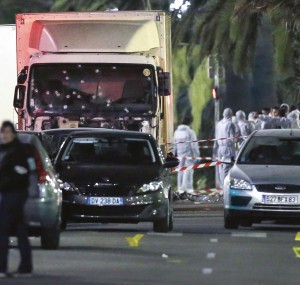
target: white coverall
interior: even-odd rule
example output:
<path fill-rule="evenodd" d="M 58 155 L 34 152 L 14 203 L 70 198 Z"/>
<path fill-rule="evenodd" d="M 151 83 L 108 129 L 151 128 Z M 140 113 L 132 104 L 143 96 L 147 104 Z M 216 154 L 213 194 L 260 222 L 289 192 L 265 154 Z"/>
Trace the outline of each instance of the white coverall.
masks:
<path fill-rule="evenodd" d="M 244 111 L 240 110 L 236 112 L 237 124 L 241 136 L 243 137 L 247 137 L 254 131 L 254 127 L 253 126 L 250 122 L 246 120 L 246 115 Z M 238 148 L 239 146 L 239 149 L 243 142 L 246 138 L 242 138 L 238 139 Z"/>
<path fill-rule="evenodd" d="M 297 108 L 296 110 L 291 111 L 287 116 L 287 119 L 289 119 L 291 123 L 291 128 L 300 128 L 299 116 L 300 112 Z"/>
<path fill-rule="evenodd" d="M 231 162 L 232 158 L 235 158 L 236 155 L 234 139 L 228 139 L 226 140 L 216 140 L 214 143 L 213 152 L 213 156 L 219 161 Z M 216 139 L 225 138 L 231 138 L 235 136 L 235 128 L 232 122 L 232 109 L 226 108 L 223 113 L 223 119 L 217 123 L 216 128 Z M 220 178 L 221 186 L 223 186 L 224 180 L 230 169 L 232 165 L 228 164 L 221 164 L 219 168 L 219 174 Z"/>
<path fill-rule="evenodd" d="M 190 166 L 194 164 L 193 159 L 187 159 L 184 157 L 199 157 L 200 155 L 199 147 L 197 142 L 193 142 L 185 143 L 188 141 L 193 141 L 197 140 L 195 132 L 187 125 L 180 124 L 176 129 L 174 135 L 174 150 L 175 156 L 180 158 L 180 162 L 179 167 Z M 193 176 L 194 170 L 187 170 L 178 172 L 177 181 L 179 195 L 185 192 L 190 193 L 194 193 L 193 182 Z M 180 142 L 186 142 L 184 143 L 178 143 Z"/>

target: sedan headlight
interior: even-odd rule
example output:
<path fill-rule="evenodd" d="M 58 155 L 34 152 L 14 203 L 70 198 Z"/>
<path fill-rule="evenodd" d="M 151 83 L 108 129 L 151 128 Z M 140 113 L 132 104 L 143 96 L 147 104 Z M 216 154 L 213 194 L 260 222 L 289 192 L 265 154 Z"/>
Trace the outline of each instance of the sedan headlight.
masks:
<path fill-rule="evenodd" d="M 248 182 L 246 180 L 234 178 L 231 178 L 230 181 L 230 187 L 234 189 L 241 190 L 252 190 L 252 185 Z"/>
<path fill-rule="evenodd" d="M 161 190 L 163 189 L 163 185 L 162 181 L 158 181 L 154 182 L 150 182 L 149 184 L 143 184 L 143 186 L 139 188 L 138 193 L 150 192 L 151 190 L 151 192 Z"/>

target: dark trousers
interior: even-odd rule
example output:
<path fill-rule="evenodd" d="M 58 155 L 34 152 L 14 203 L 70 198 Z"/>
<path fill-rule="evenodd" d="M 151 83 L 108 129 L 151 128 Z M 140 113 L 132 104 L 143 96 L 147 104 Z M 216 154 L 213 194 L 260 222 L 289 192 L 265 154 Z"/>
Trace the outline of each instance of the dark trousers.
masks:
<path fill-rule="evenodd" d="M 18 270 L 20 272 L 32 272 L 32 260 L 31 247 L 29 241 L 27 230 L 27 225 L 24 218 L 24 207 L 26 200 L 26 196 L 22 193 L 4 193 L 2 197 L 0 204 L 0 272 L 7 272 L 8 268 L 9 239 L 10 236 L 15 235 L 17 236 L 21 260 Z"/>

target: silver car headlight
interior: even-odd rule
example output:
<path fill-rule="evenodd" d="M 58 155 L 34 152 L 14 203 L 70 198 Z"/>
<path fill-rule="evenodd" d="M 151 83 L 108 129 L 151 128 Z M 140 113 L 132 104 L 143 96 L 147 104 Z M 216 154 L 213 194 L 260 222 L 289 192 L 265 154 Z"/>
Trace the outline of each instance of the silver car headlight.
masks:
<path fill-rule="evenodd" d="M 230 187 L 234 189 L 241 190 L 252 190 L 252 185 L 248 182 L 246 180 L 234 178 L 230 178 Z"/>
<path fill-rule="evenodd" d="M 138 193 L 151 192 L 152 192 L 156 191 L 161 190 L 163 189 L 163 185 L 162 181 L 154 181 L 156 182 L 151 182 L 148 184 L 144 184 L 139 188 Z"/>

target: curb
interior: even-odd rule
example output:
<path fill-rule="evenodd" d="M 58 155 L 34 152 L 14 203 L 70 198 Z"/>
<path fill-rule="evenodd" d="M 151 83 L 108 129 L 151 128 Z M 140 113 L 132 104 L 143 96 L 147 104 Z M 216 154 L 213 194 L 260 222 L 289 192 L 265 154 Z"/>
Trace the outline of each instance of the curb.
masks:
<path fill-rule="evenodd" d="M 177 201 L 173 203 L 173 210 L 176 212 L 185 211 L 183 212 L 190 211 L 223 211 L 224 207 L 224 204 L 222 203 L 211 203 L 183 202 L 177 202 Z"/>

